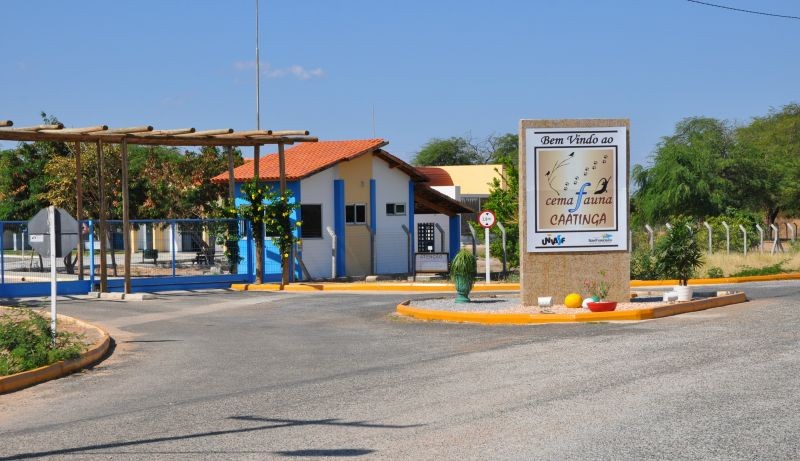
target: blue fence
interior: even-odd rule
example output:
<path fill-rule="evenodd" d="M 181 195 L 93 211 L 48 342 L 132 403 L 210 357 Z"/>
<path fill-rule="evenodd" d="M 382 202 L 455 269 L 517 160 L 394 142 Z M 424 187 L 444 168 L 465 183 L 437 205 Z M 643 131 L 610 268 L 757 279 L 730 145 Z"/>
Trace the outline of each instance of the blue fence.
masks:
<path fill-rule="evenodd" d="M 131 275 L 132 292 L 228 287 L 231 283 L 252 282 L 254 278 L 253 250 L 254 246 L 250 223 L 242 220 L 176 219 L 172 220 L 131 220 Z M 30 247 L 26 221 L 0 221 L 0 297 L 44 296 L 50 293 L 50 258 L 42 258 Z M 58 294 L 84 294 L 98 286 L 100 278 L 100 240 L 94 220 L 82 222 L 84 235 L 83 264 L 77 265 L 77 251 L 73 251 L 69 258 L 57 258 Z M 125 276 L 122 221 L 108 221 L 106 265 L 109 291 L 122 291 Z"/>

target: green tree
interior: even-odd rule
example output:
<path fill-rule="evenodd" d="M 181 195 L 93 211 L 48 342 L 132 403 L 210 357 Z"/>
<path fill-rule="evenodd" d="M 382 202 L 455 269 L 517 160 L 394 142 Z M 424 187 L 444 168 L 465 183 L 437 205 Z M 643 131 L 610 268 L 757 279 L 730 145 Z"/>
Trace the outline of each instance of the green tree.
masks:
<path fill-rule="evenodd" d="M 493 211 L 498 220 L 506 228 L 506 247 L 507 261 L 510 267 L 519 267 L 519 225 L 518 206 L 519 188 L 518 155 L 518 136 L 510 133 L 497 137 L 489 138 L 496 140 L 495 149 L 491 154 L 492 162 L 501 164 L 503 169 L 495 169 L 501 178 L 494 178 L 490 186 L 490 194 L 485 203 L 486 208 Z M 502 257 L 502 242 L 500 229 L 496 226 L 492 228 L 494 238 L 491 244 L 491 254 L 496 257 Z"/>
<path fill-rule="evenodd" d="M 697 117 L 684 119 L 676 125 L 675 133 L 671 136 L 663 138 L 657 147 L 651 168 L 635 165 L 632 172 L 632 177 L 636 190 L 633 195 L 634 222 L 639 226 L 649 222 L 662 222 L 673 216 L 681 214 L 697 218 L 715 215 L 733 204 L 730 193 L 733 187 L 731 152 L 733 145 L 732 131 L 726 122 L 710 118 Z"/>
<path fill-rule="evenodd" d="M 427 142 L 417 154 L 412 158 L 411 163 L 416 166 L 468 165 L 485 163 L 485 158 L 478 147 L 469 139 L 465 137 L 452 137 L 446 139 L 434 138 Z"/>
<path fill-rule="evenodd" d="M 800 211 L 800 104 L 790 104 L 779 110 L 774 110 L 764 117 L 755 117 L 751 123 L 736 130 L 735 134 L 737 145 L 734 151 L 733 165 L 737 174 L 735 193 L 737 200 L 744 206 L 763 213 L 768 224 L 774 223 L 779 213 L 795 215 Z"/>
<path fill-rule="evenodd" d="M 0 219 L 7 220 L 28 220 L 43 207 L 50 204 L 45 195 L 48 189 L 48 178 L 45 172 L 45 167 L 51 159 L 68 155 L 69 151 L 66 145 L 62 143 L 46 142 L 36 142 L 32 143 L 19 143 L 16 148 L 0 151 L 0 209 Z M 59 123 L 57 119 L 42 112 L 41 116 L 44 124 L 54 124 Z"/>

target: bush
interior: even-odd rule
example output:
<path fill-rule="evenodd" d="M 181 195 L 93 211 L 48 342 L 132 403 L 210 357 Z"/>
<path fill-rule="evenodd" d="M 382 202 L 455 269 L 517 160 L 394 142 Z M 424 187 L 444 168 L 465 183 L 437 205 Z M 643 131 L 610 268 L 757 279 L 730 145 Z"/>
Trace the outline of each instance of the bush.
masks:
<path fill-rule="evenodd" d="M 633 251 L 631 259 L 630 276 L 632 280 L 655 280 L 659 278 L 658 272 L 656 271 L 654 259 L 650 253 L 648 248 L 641 248 Z"/>
<path fill-rule="evenodd" d="M 78 357 L 84 348 L 81 336 L 72 333 L 58 332 L 55 347 L 52 343 L 52 333 L 49 320 L 31 311 L 27 311 L 20 317 L 7 314 L 0 316 L 0 376 L 13 374 L 47 365 L 53 363 Z"/>
<path fill-rule="evenodd" d="M 759 268 L 755 268 L 750 266 L 742 266 L 742 269 L 731 275 L 733 277 L 740 277 L 764 275 L 775 275 L 789 271 L 782 266 L 789 260 L 784 260 L 780 262 L 773 265 L 771 265 Z"/>
<path fill-rule="evenodd" d="M 724 277 L 724 275 L 723 271 L 720 267 L 716 266 L 712 266 L 708 268 L 707 273 L 707 278 L 720 278 Z"/>

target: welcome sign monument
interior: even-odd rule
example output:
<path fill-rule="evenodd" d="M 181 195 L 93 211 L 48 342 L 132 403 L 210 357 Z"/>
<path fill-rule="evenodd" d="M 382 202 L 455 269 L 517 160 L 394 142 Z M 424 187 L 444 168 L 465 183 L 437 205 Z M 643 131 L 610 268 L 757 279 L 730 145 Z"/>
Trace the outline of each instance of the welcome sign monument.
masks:
<path fill-rule="evenodd" d="M 612 284 L 609 300 L 627 301 L 629 296 L 630 271 L 629 234 L 628 229 L 629 189 L 628 185 L 630 124 L 629 119 L 584 119 L 580 120 L 522 120 L 520 124 L 520 184 L 520 221 L 521 249 L 520 260 L 522 305 L 535 305 L 538 296 L 553 296 L 557 303 L 570 293 L 577 292 L 585 296 L 584 281 L 604 279 Z"/>

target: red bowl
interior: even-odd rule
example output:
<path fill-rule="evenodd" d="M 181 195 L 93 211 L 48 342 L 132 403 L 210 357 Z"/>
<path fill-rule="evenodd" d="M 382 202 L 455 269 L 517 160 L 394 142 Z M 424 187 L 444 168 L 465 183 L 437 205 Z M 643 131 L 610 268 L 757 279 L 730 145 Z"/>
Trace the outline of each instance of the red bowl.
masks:
<path fill-rule="evenodd" d="M 587 306 L 591 312 L 601 312 L 614 311 L 618 303 L 614 301 L 599 301 L 597 302 L 591 302 L 587 303 Z"/>

